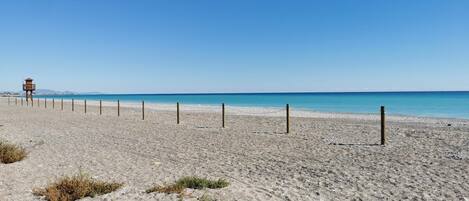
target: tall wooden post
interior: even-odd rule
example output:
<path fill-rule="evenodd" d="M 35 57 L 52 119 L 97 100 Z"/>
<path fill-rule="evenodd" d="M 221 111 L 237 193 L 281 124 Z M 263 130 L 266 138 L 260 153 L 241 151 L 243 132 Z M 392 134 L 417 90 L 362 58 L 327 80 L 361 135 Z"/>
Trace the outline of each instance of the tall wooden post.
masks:
<path fill-rule="evenodd" d="M 47 108 L 47 100 L 48 99 L 44 98 L 44 107 Z"/>
<path fill-rule="evenodd" d="M 102 114 L 102 100 L 100 100 L 99 105 L 99 110 L 101 116 Z"/>
<path fill-rule="evenodd" d="M 85 98 L 84 103 L 84 112 L 86 115 L 87 111 L 87 101 Z"/>
<path fill-rule="evenodd" d="M 180 122 L 179 109 L 179 102 L 177 102 L 177 124 L 181 123 Z"/>
<path fill-rule="evenodd" d="M 222 128 L 225 128 L 225 105 L 226 104 L 222 103 Z"/>
<path fill-rule="evenodd" d="M 142 120 L 146 119 L 145 118 L 145 111 L 144 107 L 145 105 L 143 99 L 142 101 Z"/>
<path fill-rule="evenodd" d="M 52 104 L 53 110 L 55 107 L 55 99 L 53 97 Z"/>
<path fill-rule="evenodd" d="M 120 116 L 120 100 L 117 100 L 117 115 Z"/>
<path fill-rule="evenodd" d="M 74 111 L 74 99 L 72 99 L 72 111 Z"/>
<path fill-rule="evenodd" d="M 61 100 L 61 110 L 63 110 L 63 97 Z"/>
<path fill-rule="evenodd" d="M 290 114 L 289 116 L 290 111 L 289 104 L 286 104 L 286 133 L 289 133 L 290 131 Z"/>
<path fill-rule="evenodd" d="M 385 107 L 383 106 L 381 106 L 381 145 L 385 145 L 386 141 L 385 136 Z"/>

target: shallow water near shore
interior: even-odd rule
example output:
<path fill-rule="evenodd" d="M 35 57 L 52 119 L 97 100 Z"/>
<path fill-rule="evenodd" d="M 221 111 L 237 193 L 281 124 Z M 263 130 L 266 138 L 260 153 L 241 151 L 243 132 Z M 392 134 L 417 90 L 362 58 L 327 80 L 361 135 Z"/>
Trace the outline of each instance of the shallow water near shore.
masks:
<path fill-rule="evenodd" d="M 272 107 L 282 108 L 288 103 L 292 108 L 322 112 L 361 113 L 377 113 L 381 105 L 386 106 L 386 110 L 388 114 L 432 117 L 455 118 L 460 118 L 469 119 L 469 92 L 352 92 L 348 93 L 228 93 L 206 94 L 107 94 L 85 95 L 73 95 L 35 96 L 39 98 L 73 99 L 80 100 L 84 99 L 91 100 L 116 101 L 118 99 L 125 102 L 138 102 L 143 100 L 150 103 L 171 103 L 180 102 L 184 104 L 211 105 L 218 105 L 222 103 L 233 106 L 252 107 Z"/>

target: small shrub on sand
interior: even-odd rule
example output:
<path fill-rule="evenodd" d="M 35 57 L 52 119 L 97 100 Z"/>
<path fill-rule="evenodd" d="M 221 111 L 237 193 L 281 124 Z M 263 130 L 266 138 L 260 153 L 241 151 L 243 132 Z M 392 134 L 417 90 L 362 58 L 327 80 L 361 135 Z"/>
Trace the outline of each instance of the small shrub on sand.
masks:
<path fill-rule="evenodd" d="M 184 177 L 178 180 L 173 184 L 165 186 L 156 186 L 146 191 L 148 193 L 156 192 L 163 193 L 168 193 L 166 194 L 175 193 L 182 194 L 184 190 L 184 189 L 188 188 L 197 189 L 202 189 L 207 188 L 214 189 L 227 187 L 229 184 L 229 182 L 223 179 L 214 180 L 204 179 L 206 178 L 190 177 Z"/>
<path fill-rule="evenodd" d="M 122 183 L 111 183 L 100 181 L 94 180 L 89 176 L 82 173 L 72 177 L 65 177 L 60 179 L 56 182 L 50 185 L 43 189 L 34 189 L 33 194 L 37 196 L 44 196 L 46 200 L 51 201 L 72 201 L 80 199 L 86 197 L 94 197 L 98 195 L 103 195 L 115 191 L 123 185 Z"/>
<path fill-rule="evenodd" d="M 27 154 L 24 148 L 21 147 L 16 145 L 7 143 L 2 141 L 0 141 L 0 162 L 5 164 L 12 163 L 19 161 L 20 161 L 25 158 Z"/>

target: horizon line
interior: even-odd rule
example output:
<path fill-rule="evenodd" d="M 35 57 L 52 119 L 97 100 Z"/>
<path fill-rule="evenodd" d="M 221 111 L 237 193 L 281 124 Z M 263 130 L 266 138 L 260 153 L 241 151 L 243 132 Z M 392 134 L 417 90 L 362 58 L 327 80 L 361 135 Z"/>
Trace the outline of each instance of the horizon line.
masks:
<path fill-rule="evenodd" d="M 344 92 L 339 91 L 333 92 L 335 91 L 307 91 L 285 92 L 199 92 L 192 92 L 186 93 L 188 92 L 174 93 L 117 93 L 95 92 L 75 92 L 67 91 L 73 94 L 45 94 L 42 96 L 49 96 L 60 95 L 65 96 L 70 95 L 68 96 L 77 95 L 240 95 L 263 94 L 320 94 L 344 94 L 351 93 L 349 94 L 358 93 L 444 93 L 465 92 L 469 92 L 469 90 L 446 90 L 448 91 L 439 90 L 431 91 L 433 90 L 417 91 L 412 90 L 410 91 L 342 91 Z"/>

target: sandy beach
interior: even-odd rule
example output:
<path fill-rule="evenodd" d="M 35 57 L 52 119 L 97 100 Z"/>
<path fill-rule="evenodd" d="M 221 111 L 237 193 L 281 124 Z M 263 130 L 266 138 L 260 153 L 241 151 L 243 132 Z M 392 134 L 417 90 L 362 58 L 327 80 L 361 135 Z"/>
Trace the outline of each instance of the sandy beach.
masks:
<path fill-rule="evenodd" d="M 227 188 L 208 190 L 195 190 L 184 200 L 196 200 L 205 194 L 217 200 L 469 200 L 469 120 L 392 116 L 387 117 L 387 146 L 380 146 L 379 116 L 298 111 L 292 108 L 290 134 L 285 133 L 285 110 L 274 108 L 256 108 L 226 107 L 226 128 L 221 128 L 221 107 L 211 106 L 191 106 L 181 105 L 181 124 L 176 124 L 175 105 L 145 103 L 145 121 L 141 117 L 140 103 L 121 103 L 121 116 L 117 117 L 116 103 L 104 102 L 103 115 L 99 115 L 98 102 L 89 100 L 86 115 L 82 101 L 75 101 L 75 111 L 71 112 L 71 103 L 66 101 L 62 112 L 58 101 L 53 109 L 51 99 L 45 109 L 42 99 L 39 107 L 15 106 L 14 98 L 9 106 L 6 98 L 0 98 L 0 139 L 23 146 L 28 152 L 27 159 L 11 164 L 0 164 L 0 201 L 43 200 L 32 194 L 32 189 L 42 187 L 62 176 L 71 175 L 83 171 L 101 180 L 123 182 L 125 186 L 110 194 L 82 200 L 177 200 L 178 196 L 158 193 L 146 194 L 145 190 L 156 184 L 170 183 L 184 176 L 195 176 L 226 179 L 231 183 Z"/>

